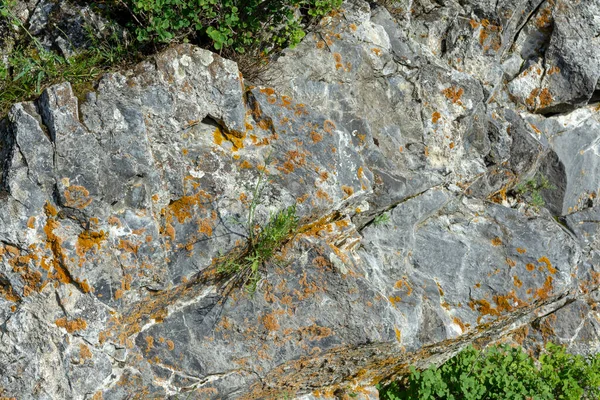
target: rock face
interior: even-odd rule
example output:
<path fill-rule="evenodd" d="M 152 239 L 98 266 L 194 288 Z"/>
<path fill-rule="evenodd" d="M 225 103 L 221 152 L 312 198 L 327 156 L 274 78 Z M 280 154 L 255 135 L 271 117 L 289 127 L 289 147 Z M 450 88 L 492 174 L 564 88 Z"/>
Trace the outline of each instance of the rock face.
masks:
<path fill-rule="evenodd" d="M 2 169 L 0 211 L 0 395 L 22 399 L 123 399 L 337 398 L 406 371 L 408 365 L 426 366 L 447 359 L 468 344 L 510 339 L 537 349 L 547 340 L 568 344 L 571 350 L 582 353 L 600 351 L 597 300 L 600 277 L 600 113 L 596 102 L 599 73 L 598 1 L 536 0 L 416 2 L 399 0 L 390 10 L 358 0 L 345 2 L 342 11 L 323 20 L 317 31 L 273 62 L 259 82 L 245 83 L 234 62 L 189 45 L 175 46 L 129 71 L 105 75 L 81 104 L 67 82 L 47 89 L 39 101 L 15 104 L 0 125 Z M 262 277 L 254 294 L 218 272 L 218 262 L 247 243 L 249 210 L 255 210 L 254 224 L 265 226 L 270 215 L 295 203 L 301 227 L 260 270 Z M 377 396 L 371 389 L 356 393 L 365 398 Z"/>

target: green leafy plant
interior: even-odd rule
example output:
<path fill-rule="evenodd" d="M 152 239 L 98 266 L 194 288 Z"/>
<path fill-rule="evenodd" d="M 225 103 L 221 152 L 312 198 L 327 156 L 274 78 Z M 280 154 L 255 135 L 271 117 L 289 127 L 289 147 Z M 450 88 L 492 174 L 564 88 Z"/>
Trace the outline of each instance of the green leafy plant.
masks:
<path fill-rule="evenodd" d="M 147 41 L 170 42 L 184 38 L 194 40 L 198 42 L 209 41 L 216 50 L 230 48 L 240 54 L 260 48 L 261 53 L 267 53 L 279 48 L 296 46 L 305 34 L 305 27 L 313 20 L 323 16 L 341 5 L 342 0 L 160 0 L 128 0 L 129 9 L 139 23 L 136 29 L 137 39 L 143 42 Z"/>
<path fill-rule="evenodd" d="M 390 216 L 389 213 L 386 212 L 377 216 L 373 219 L 373 225 L 378 226 L 387 224 L 390 220 Z"/>
<path fill-rule="evenodd" d="M 600 399 L 600 354 L 586 358 L 567 353 L 564 347 L 549 343 L 537 362 L 519 347 L 513 348 L 506 345 L 500 346 L 493 346 L 483 351 L 468 347 L 438 368 L 432 366 L 421 372 L 412 367 L 409 377 L 403 381 L 396 381 L 380 389 L 380 398 L 384 400 L 429 399 L 463 399 L 467 400 L 490 399 L 570 399 Z"/>
<path fill-rule="evenodd" d="M 541 190 L 554 190 L 557 188 L 550 183 L 548 179 L 543 174 L 537 174 L 532 178 L 517 185 L 515 191 L 517 194 L 533 207 L 539 208 L 544 206 L 545 202 L 541 194 Z"/>
<path fill-rule="evenodd" d="M 296 208 L 295 204 L 270 215 L 268 222 L 263 227 L 257 227 L 255 221 L 256 208 L 260 204 L 262 193 L 266 183 L 266 167 L 270 161 L 268 157 L 265 166 L 261 170 L 256 184 L 253 191 L 253 197 L 249 207 L 246 225 L 246 229 L 248 233 L 248 240 L 241 252 L 222 257 L 217 268 L 217 272 L 229 275 L 234 275 L 234 282 L 240 282 L 251 294 L 255 291 L 260 278 L 260 268 L 269 261 L 287 240 L 296 232 L 299 220 L 296 214 Z"/>

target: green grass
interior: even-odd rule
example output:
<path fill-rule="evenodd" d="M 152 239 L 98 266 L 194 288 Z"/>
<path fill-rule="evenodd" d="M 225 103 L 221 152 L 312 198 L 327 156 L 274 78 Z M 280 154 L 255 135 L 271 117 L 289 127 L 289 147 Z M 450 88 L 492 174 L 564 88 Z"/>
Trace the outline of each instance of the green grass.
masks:
<path fill-rule="evenodd" d="M 259 228 L 251 240 L 248 241 L 246 249 L 240 255 L 236 255 L 225 257 L 218 266 L 218 272 L 230 275 L 237 275 L 237 281 L 248 290 L 249 293 L 254 293 L 261 276 L 260 271 L 260 267 L 270 260 L 286 241 L 296 232 L 298 225 L 298 218 L 296 215 L 296 206 L 293 205 L 270 216 L 268 223 L 263 227 Z"/>
<path fill-rule="evenodd" d="M 10 53 L 7 65 L 0 63 L 0 117 L 6 114 L 13 104 L 22 101 L 32 100 L 38 97 L 44 89 L 53 84 L 68 81 L 72 84 L 75 93 L 80 94 L 91 89 L 91 83 L 104 73 L 112 69 L 124 66 L 134 61 L 139 54 L 132 46 L 115 35 L 102 39 L 98 39 L 90 32 L 91 47 L 70 58 L 63 57 L 55 52 L 45 49 L 37 39 L 31 35 L 12 11 L 13 4 L 4 0 L 0 0 L 0 17 L 10 24 L 19 27 L 25 36 Z"/>
<path fill-rule="evenodd" d="M 273 258 L 276 253 L 297 231 L 299 218 L 297 217 L 295 204 L 270 215 L 268 222 L 262 227 L 256 227 L 255 216 L 256 208 L 261 203 L 263 191 L 268 183 L 267 168 L 270 162 L 270 154 L 265 161 L 265 166 L 260 171 L 257 182 L 252 191 L 252 199 L 249 207 L 246 221 L 244 225 L 247 232 L 247 242 L 241 251 L 222 257 L 217 266 L 217 271 L 222 274 L 233 275 L 237 284 L 246 288 L 249 293 L 254 293 L 261 276 L 259 268 Z"/>

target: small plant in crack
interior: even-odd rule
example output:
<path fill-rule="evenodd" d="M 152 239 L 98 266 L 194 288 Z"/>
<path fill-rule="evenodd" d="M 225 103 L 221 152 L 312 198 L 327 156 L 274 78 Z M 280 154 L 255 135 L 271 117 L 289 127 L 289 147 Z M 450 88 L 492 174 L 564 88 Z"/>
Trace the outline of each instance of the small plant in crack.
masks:
<path fill-rule="evenodd" d="M 517 185 L 515 189 L 516 194 L 523 200 L 535 208 L 545 207 L 545 202 L 541 193 L 542 190 L 554 190 L 557 188 L 550 183 L 546 176 L 537 173 L 533 178 L 527 180 Z"/>
<path fill-rule="evenodd" d="M 297 230 L 299 220 L 296 214 L 296 208 L 295 204 L 270 215 L 268 222 L 263 227 L 257 227 L 255 219 L 256 208 L 260 204 L 262 193 L 266 184 L 267 168 L 270 158 L 269 156 L 265 162 L 265 167 L 261 169 L 257 182 L 253 190 L 253 197 L 248 212 L 246 223 L 246 228 L 248 235 L 245 247 L 239 251 L 221 258 L 217 268 L 217 272 L 234 276 L 233 283 L 245 287 L 250 294 L 254 293 L 261 276 L 260 268 L 273 257 L 281 247 Z"/>
<path fill-rule="evenodd" d="M 386 212 L 377 216 L 373 219 L 373 225 L 378 226 L 384 225 L 389 223 L 390 221 L 390 216 L 388 212 Z"/>

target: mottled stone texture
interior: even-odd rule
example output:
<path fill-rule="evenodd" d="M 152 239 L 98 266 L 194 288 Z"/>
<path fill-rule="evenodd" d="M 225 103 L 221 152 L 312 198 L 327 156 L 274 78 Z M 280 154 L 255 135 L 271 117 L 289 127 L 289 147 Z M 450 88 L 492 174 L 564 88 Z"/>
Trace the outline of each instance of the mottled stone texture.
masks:
<path fill-rule="evenodd" d="M 284 52 L 252 86 L 243 80 L 235 63 L 189 45 L 174 46 L 130 71 L 105 75 L 81 103 L 67 82 L 48 88 L 38 101 L 15 104 L 0 125 L 0 395 L 22 399 L 142 399 L 377 398 L 371 385 L 406 371 L 408 366 L 442 362 L 468 344 L 504 340 L 521 343 L 536 351 L 548 340 L 567 344 L 572 351 L 586 353 L 600 350 L 597 291 L 600 281 L 600 114 L 597 106 L 599 1 L 525 0 L 398 1 L 391 10 L 354 0 L 329 17 L 295 49 Z M 246 221 L 259 177 L 266 179 L 256 210 L 256 224 L 264 225 L 272 213 L 296 203 L 301 228 L 261 270 L 262 277 L 253 296 L 215 271 L 216 259 L 234 253 L 247 239 Z M 553 188 L 519 191 L 518 185 L 543 173 Z M 531 204 L 536 196 L 544 199 L 545 206 Z"/>

